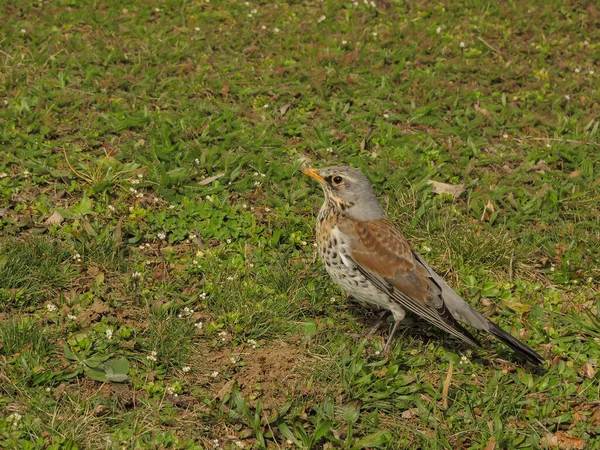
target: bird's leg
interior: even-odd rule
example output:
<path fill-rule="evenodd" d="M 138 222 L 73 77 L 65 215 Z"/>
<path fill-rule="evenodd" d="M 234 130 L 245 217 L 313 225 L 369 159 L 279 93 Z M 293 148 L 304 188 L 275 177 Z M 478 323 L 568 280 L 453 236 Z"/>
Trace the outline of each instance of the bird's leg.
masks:
<path fill-rule="evenodd" d="M 406 312 L 402 309 L 398 307 L 392 309 L 392 311 L 395 321 L 383 351 L 383 356 L 387 356 L 391 347 L 391 343 L 393 339 L 400 322 L 405 318 Z"/>
<path fill-rule="evenodd" d="M 379 317 L 376 324 L 370 329 L 366 336 L 367 339 L 370 339 L 377 331 L 380 327 L 381 325 L 384 321 L 389 312 L 388 310 L 383 310 L 379 315 Z"/>
<path fill-rule="evenodd" d="M 400 323 L 403 319 L 398 319 L 400 320 L 396 320 L 394 324 L 383 351 L 383 355 L 386 357 L 391 347 L 391 343 L 395 334 L 396 331 Z"/>

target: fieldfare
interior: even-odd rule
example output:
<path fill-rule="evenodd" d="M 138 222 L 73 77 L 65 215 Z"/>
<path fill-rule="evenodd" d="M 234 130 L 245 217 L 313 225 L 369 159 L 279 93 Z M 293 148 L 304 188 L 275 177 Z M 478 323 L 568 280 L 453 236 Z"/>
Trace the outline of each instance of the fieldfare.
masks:
<path fill-rule="evenodd" d="M 366 176 L 357 169 L 349 167 L 329 167 L 321 169 L 301 169 L 302 173 L 318 181 L 324 191 L 325 199 L 317 217 L 316 240 L 324 266 L 332 279 L 358 301 L 391 311 L 395 322 L 385 347 L 385 354 L 389 351 L 391 341 L 398 326 L 408 312 L 415 314 L 454 336 L 474 346 L 481 346 L 478 341 L 460 322 L 493 335 L 530 363 L 539 367 L 545 361 L 538 353 L 489 320 L 463 300 L 411 247 L 405 238 L 386 217 Z"/>

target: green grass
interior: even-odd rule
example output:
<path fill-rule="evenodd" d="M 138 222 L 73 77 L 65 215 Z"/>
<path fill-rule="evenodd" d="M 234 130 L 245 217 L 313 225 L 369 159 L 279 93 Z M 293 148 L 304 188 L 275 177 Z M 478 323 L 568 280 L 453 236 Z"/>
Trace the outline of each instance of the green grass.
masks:
<path fill-rule="evenodd" d="M 600 448 L 599 391 L 600 218 L 599 61 L 599 13 L 592 3 L 430 2 L 295 2 L 181 1 L 115 2 L 14 0 L 0 4 L 0 220 L 0 447 L 9 449 L 140 448 L 424 448 Z M 386 210 L 416 248 L 468 301 L 544 355 L 549 370 L 536 374 L 490 339 L 483 351 L 469 348 L 416 320 L 403 327 L 388 360 L 379 357 L 389 326 L 366 338 L 377 317 L 350 303 L 326 275 L 313 248 L 315 216 L 323 197 L 318 187 L 296 170 L 307 162 L 318 167 L 341 164 L 362 168 L 373 182 Z M 460 198 L 434 194 L 428 180 L 466 186 Z M 451 363 L 453 370 L 447 395 L 442 391 Z"/>

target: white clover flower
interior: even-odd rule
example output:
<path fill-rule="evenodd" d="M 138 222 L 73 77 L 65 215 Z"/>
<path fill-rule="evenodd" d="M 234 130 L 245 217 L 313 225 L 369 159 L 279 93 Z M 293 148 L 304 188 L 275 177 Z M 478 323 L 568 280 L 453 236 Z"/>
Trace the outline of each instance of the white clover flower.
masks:
<path fill-rule="evenodd" d="M 49 312 L 53 312 L 57 311 L 58 308 L 54 304 L 50 303 L 49 302 L 46 306 L 46 308 Z"/>
<path fill-rule="evenodd" d="M 256 340 L 252 339 L 248 339 L 247 342 L 253 349 L 257 349 L 256 348 L 258 344 Z"/>
<path fill-rule="evenodd" d="M 165 391 L 166 394 L 169 395 L 173 395 L 174 393 L 174 391 L 172 387 L 170 386 L 168 386 Z"/>
<path fill-rule="evenodd" d="M 463 365 L 469 364 L 470 361 L 469 360 L 466 355 L 462 355 L 459 364 L 460 362 L 460 366 L 461 365 L 465 364 Z"/>
<path fill-rule="evenodd" d="M 22 29 L 20 29 L 21 34 L 22 33 L 26 33 L 26 31 L 23 27 Z"/>
<path fill-rule="evenodd" d="M 1 172 L 3 173 L 0 173 L 0 179 L 6 178 L 9 175 L 5 172 Z"/>
<path fill-rule="evenodd" d="M 77 315 L 69 314 L 65 317 L 67 317 L 67 319 L 72 320 L 76 320 L 77 317 L 75 316 Z"/>
<path fill-rule="evenodd" d="M 234 279 L 234 277 L 232 276 L 228 276 L 227 279 L 229 281 L 233 281 Z"/>
<path fill-rule="evenodd" d="M 269 212 L 272 210 L 268 207 L 266 207 L 265 210 L 265 212 Z"/>
<path fill-rule="evenodd" d="M 115 211 L 115 207 L 113 205 L 109 205 L 108 204 L 107 209 L 113 212 Z"/>
<path fill-rule="evenodd" d="M 581 69 L 579 68 L 575 68 L 574 71 L 576 73 L 580 73 Z"/>
<path fill-rule="evenodd" d="M 171 210 L 176 208 L 176 206 L 172 204 L 167 208 L 171 209 Z"/>
<path fill-rule="evenodd" d="M 156 362 L 157 360 L 157 351 L 153 350 L 150 354 L 146 356 L 146 359 L 150 361 Z"/>
<path fill-rule="evenodd" d="M 19 422 L 22 418 L 22 416 L 18 413 L 15 412 L 6 417 L 10 420 L 8 421 L 12 421 L 12 425 L 13 427 L 17 427 L 19 423 Z"/>
<path fill-rule="evenodd" d="M 183 366 L 182 369 L 183 372 L 186 373 L 190 372 L 191 368 L 190 366 Z"/>
<path fill-rule="evenodd" d="M 378 35 L 378 33 L 376 32 L 372 32 L 372 36 L 375 37 L 379 36 Z"/>
<path fill-rule="evenodd" d="M 200 330 L 203 328 L 203 324 L 202 322 L 198 322 L 194 324 L 194 327 Z"/>
<path fill-rule="evenodd" d="M 341 41 L 342 45 L 345 45 L 349 42 L 347 40 L 343 40 Z"/>
<path fill-rule="evenodd" d="M 569 94 L 565 94 L 564 97 L 568 102 L 571 98 Z"/>
<path fill-rule="evenodd" d="M 213 442 L 213 447 L 219 447 L 219 441 L 218 439 L 214 439 Z"/>
<path fill-rule="evenodd" d="M 197 237 L 196 234 L 189 233 L 191 234 L 188 235 L 188 239 L 191 240 L 195 239 Z"/>
<path fill-rule="evenodd" d="M 164 240 L 166 238 L 166 234 L 163 232 L 161 232 L 157 234 L 157 238 L 161 240 Z"/>
<path fill-rule="evenodd" d="M 234 443 L 237 447 L 244 448 L 244 443 L 238 440 L 239 441 L 235 441 Z"/>
<path fill-rule="evenodd" d="M 261 185 L 262 184 L 258 181 L 255 181 L 254 184 L 254 186 L 258 186 L 257 187 Z"/>
<path fill-rule="evenodd" d="M 249 208 L 248 207 L 248 205 L 246 204 L 242 204 L 242 208 L 245 209 Z"/>
<path fill-rule="evenodd" d="M 436 33 L 439 34 L 441 33 L 442 29 L 439 25 L 436 29 Z"/>
<path fill-rule="evenodd" d="M 261 28 L 262 30 L 266 30 L 267 29 L 266 25 L 262 25 Z"/>
<path fill-rule="evenodd" d="M 508 137 L 508 134 L 505 133 L 502 135 L 503 139 L 508 139 L 509 135 Z"/>
<path fill-rule="evenodd" d="M 280 31 L 280 29 L 276 27 L 274 29 L 273 27 L 273 32 L 275 33 L 279 33 Z"/>
<path fill-rule="evenodd" d="M 333 149 L 334 148 L 330 147 L 326 149 L 327 152 L 332 153 L 333 153 Z"/>
<path fill-rule="evenodd" d="M 199 296 L 200 299 L 204 299 L 206 298 L 208 294 L 204 292 L 202 292 Z"/>
<path fill-rule="evenodd" d="M 108 327 L 105 331 L 106 336 L 108 340 L 111 340 L 113 336 L 113 329 L 109 328 Z"/>
<path fill-rule="evenodd" d="M 140 180 L 136 179 L 132 179 L 130 182 L 131 184 L 136 185 L 140 183 Z"/>
<path fill-rule="evenodd" d="M 461 41 L 459 45 L 460 48 L 465 48 L 466 44 L 465 43 Z"/>
<path fill-rule="evenodd" d="M 200 31 L 200 27 L 195 27 L 194 30 L 196 31 Z M 197 164 L 199 163 L 199 162 L 197 158 L 194 162 Z M 198 163 L 195 162 L 198 161 Z"/>
<path fill-rule="evenodd" d="M 227 239 L 226 242 L 227 244 L 231 244 L 232 243 L 232 239 Z"/>
<path fill-rule="evenodd" d="M 139 272 L 136 272 L 132 273 L 132 278 L 135 282 L 136 281 L 141 279 L 141 273 Z"/>
<path fill-rule="evenodd" d="M 388 119 L 389 118 L 389 114 L 385 113 L 384 115 L 383 113 L 383 117 L 386 119 Z"/>
<path fill-rule="evenodd" d="M 317 20 L 317 23 L 320 23 L 326 20 L 326 16 L 325 15 L 321 15 Z"/>
<path fill-rule="evenodd" d="M 219 372 L 218 371 L 214 371 L 211 373 L 211 377 L 215 378 L 219 376 Z"/>

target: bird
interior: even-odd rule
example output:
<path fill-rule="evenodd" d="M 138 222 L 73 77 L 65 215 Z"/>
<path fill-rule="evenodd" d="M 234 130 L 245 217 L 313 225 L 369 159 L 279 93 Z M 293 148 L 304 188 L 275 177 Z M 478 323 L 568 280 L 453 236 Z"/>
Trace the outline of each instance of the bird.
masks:
<path fill-rule="evenodd" d="M 387 217 L 368 178 L 358 169 L 345 166 L 332 166 L 319 169 L 302 167 L 301 172 L 319 183 L 324 193 L 324 202 L 317 216 L 316 241 L 323 265 L 333 281 L 341 287 L 359 303 L 390 311 L 395 321 L 384 349 L 384 355 L 388 354 L 393 336 L 407 312 L 416 315 L 470 345 L 480 347 L 480 342 L 462 323 L 482 332 L 489 333 L 514 351 L 517 356 L 538 367 L 543 365 L 544 359 L 534 350 L 491 321 L 461 298 L 426 262 L 411 246 L 404 236 Z"/>

